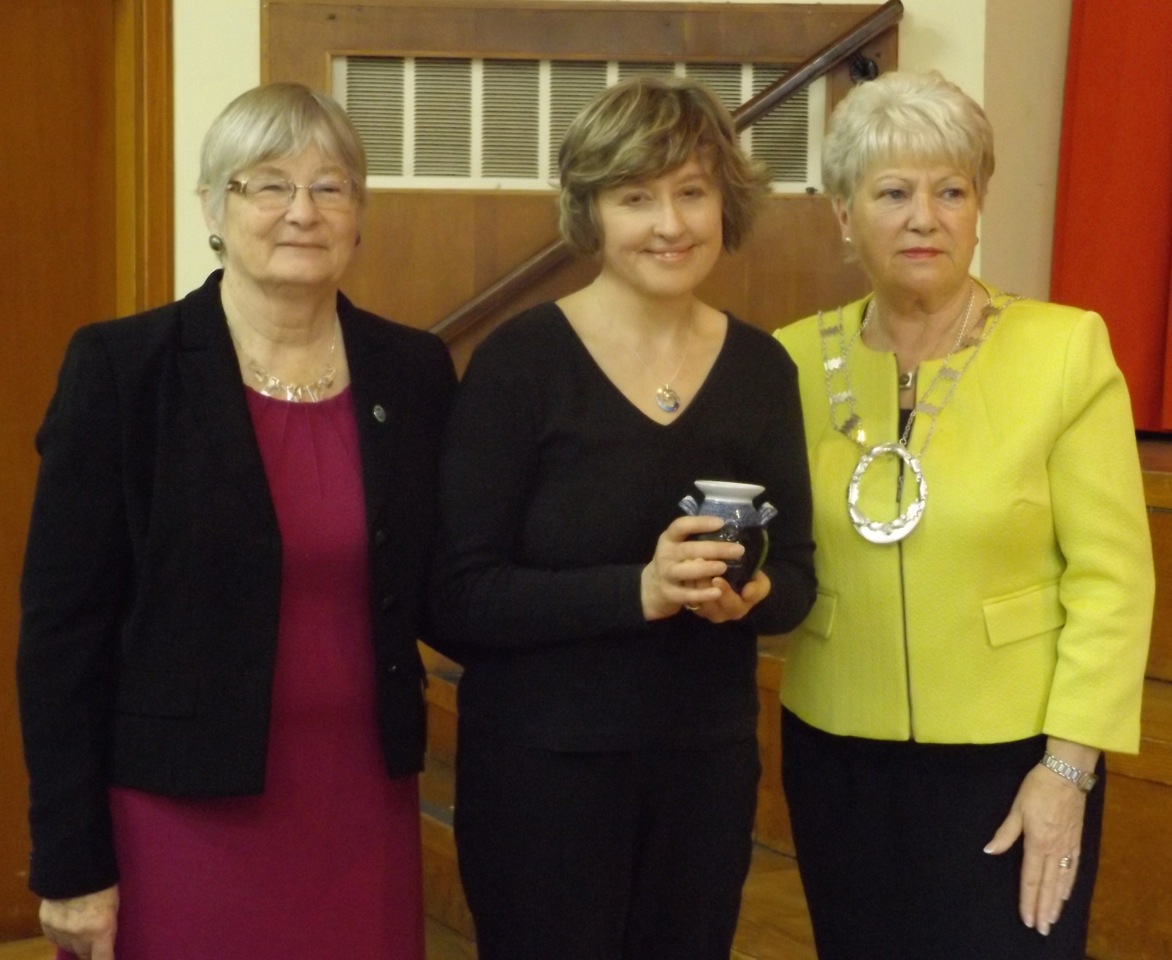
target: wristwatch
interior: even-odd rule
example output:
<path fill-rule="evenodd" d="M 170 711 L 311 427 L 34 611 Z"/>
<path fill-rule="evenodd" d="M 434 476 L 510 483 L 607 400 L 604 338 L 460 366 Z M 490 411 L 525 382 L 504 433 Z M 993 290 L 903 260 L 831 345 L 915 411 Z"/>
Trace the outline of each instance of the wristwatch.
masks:
<path fill-rule="evenodd" d="M 1089 792 L 1098 781 L 1098 777 L 1093 773 L 1080 770 L 1049 753 L 1045 753 L 1041 761 L 1041 765 L 1069 781 L 1082 791 Z"/>

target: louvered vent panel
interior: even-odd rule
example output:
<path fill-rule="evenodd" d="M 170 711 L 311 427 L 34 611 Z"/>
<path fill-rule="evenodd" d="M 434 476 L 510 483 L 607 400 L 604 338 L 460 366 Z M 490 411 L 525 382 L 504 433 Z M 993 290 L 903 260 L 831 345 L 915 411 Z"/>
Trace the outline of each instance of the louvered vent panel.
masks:
<path fill-rule="evenodd" d="M 403 175 L 404 87 L 404 62 L 402 58 L 372 57 L 349 57 L 347 63 L 347 78 L 346 101 L 347 111 L 361 137 L 367 153 L 368 169 L 371 175 Z"/>
<path fill-rule="evenodd" d="M 414 173 L 421 176 L 467 177 L 471 174 L 471 74 L 471 61 L 467 59 L 421 58 L 415 62 L 415 134 Z"/>
<path fill-rule="evenodd" d="M 662 76 L 675 74 L 675 64 L 671 62 L 647 62 L 619 62 L 618 67 L 618 79 L 622 81 L 635 76 L 647 75 Z"/>
<path fill-rule="evenodd" d="M 442 178 L 445 186 L 480 188 L 491 185 L 532 189 L 546 187 L 557 175 L 557 153 L 567 128 L 579 111 L 611 81 L 641 74 L 665 75 L 685 70 L 687 75 L 709 85 L 731 111 L 746 98 L 746 85 L 755 94 L 787 72 L 777 65 L 701 64 L 681 65 L 651 61 L 607 64 L 599 61 L 475 60 L 463 58 L 354 57 L 347 57 L 343 73 L 347 109 L 366 145 L 371 175 L 436 186 L 429 178 Z M 745 137 L 753 155 L 766 163 L 774 181 L 805 184 L 808 179 L 810 93 L 805 89 L 758 122 Z M 548 104 L 542 101 L 548 77 Z"/>
<path fill-rule="evenodd" d="M 732 64 L 691 64 L 687 66 L 686 75 L 690 78 L 705 83 L 715 92 L 722 103 L 730 112 L 739 107 L 743 99 L 742 92 L 742 66 L 738 63 Z"/>
<path fill-rule="evenodd" d="M 482 147 L 482 176 L 490 177 L 535 178 L 539 175 L 540 98 L 540 62 L 535 60 L 484 60 Z"/>
<path fill-rule="evenodd" d="M 807 178 L 809 88 L 806 87 L 753 125 L 751 134 L 752 154 L 766 164 L 774 181 L 805 182 Z M 775 65 L 756 64 L 753 68 L 753 94 L 757 93 L 784 76 L 788 71 Z"/>
<path fill-rule="evenodd" d="M 607 87 L 607 66 L 606 62 L 582 61 L 553 61 L 550 65 L 550 164 L 551 178 L 556 179 L 558 169 L 557 162 L 558 151 L 568 126 L 581 109 L 596 95 Z"/>

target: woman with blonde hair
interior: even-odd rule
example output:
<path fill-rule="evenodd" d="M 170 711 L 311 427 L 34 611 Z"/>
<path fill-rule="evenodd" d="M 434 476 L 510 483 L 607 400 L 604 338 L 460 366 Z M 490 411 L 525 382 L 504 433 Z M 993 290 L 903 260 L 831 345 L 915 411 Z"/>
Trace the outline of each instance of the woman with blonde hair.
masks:
<path fill-rule="evenodd" d="M 738 150 L 729 114 L 708 90 L 692 81 L 639 78 L 604 91 L 570 126 L 560 152 L 562 231 L 574 250 L 596 258 L 600 272 L 589 286 L 515 316 L 477 348 L 462 386 L 446 446 L 441 497 L 443 524 L 434 598 L 438 640 L 465 665 L 460 684 L 455 826 L 461 874 L 476 927 L 480 960 L 646 958 L 727 960 L 749 861 L 759 764 L 756 743 L 756 634 L 785 631 L 803 618 L 813 598 L 808 485 L 794 367 L 769 336 L 700 301 L 695 291 L 725 250 L 741 243 L 766 180 Z M 681 516 L 678 502 L 700 478 L 758 483 L 781 512 L 768 526 L 771 547 L 764 565 L 739 593 L 725 578 L 744 550 L 736 543 L 692 539 L 720 528 L 720 518 Z"/>

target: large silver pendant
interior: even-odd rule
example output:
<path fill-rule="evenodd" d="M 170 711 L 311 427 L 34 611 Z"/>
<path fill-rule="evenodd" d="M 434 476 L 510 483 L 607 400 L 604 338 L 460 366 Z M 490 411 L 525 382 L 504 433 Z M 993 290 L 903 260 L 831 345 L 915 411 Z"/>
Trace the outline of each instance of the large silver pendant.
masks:
<path fill-rule="evenodd" d="M 919 461 L 902 443 L 893 442 L 878 445 L 866 450 L 861 456 L 848 485 L 847 501 L 850 518 L 855 528 L 864 539 L 877 544 L 888 544 L 898 542 L 912 532 L 920 521 L 926 508 L 927 484 Z M 860 482 L 867 469 L 876 459 L 888 453 L 899 457 L 911 472 L 916 482 L 916 497 L 899 516 L 892 520 L 884 522 L 869 520 L 858 507 Z"/>
<path fill-rule="evenodd" d="M 674 413 L 679 410 L 681 404 L 681 400 L 678 394 L 669 385 L 665 384 L 656 390 L 656 403 L 661 410 L 667 413 Z"/>

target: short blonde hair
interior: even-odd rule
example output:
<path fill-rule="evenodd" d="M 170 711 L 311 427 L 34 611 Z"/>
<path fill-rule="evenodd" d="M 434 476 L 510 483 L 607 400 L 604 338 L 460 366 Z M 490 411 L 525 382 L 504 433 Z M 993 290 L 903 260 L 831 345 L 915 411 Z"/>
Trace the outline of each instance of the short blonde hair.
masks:
<path fill-rule="evenodd" d="M 992 128 L 983 109 L 963 91 L 936 71 L 924 72 L 891 72 L 857 86 L 834 109 L 822 153 L 822 174 L 825 191 L 832 198 L 849 203 L 859 183 L 875 164 L 894 159 L 923 160 L 948 159 L 971 178 L 979 203 L 983 203 L 995 166 Z"/>
<path fill-rule="evenodd" d="M 199 189 L 209 191 L 209 207 L 217 218 L 221 217 L 228 182 L 243 170 L 263 162 L 300 152 L 314 145 L 344 168 L 355 189 L 360 205 L 365 198 L 366 156 L 360 137 L 344 110 L 333 98 L 297 83 L 277 82 L 258 86 L 238 96 L 217 117 L 205 135 L 201 152 Z"/>
<path fill-rule="evenodd" d="M 603 190 L 629 182 L 652 179 L 676 169 L 697 155 L 710 162 L 722 199 L 723 247 L 731 252 L 740 246 L 749 230 L 762 197 L 767 193 L 769 178 L 762 165 L 748 158 L 739 148 L 731 114 L 708 88 L 697 81 L 675 77 L 641 76 L 611 86 L 586 106 L 570 124 L 560 148 L 558 161 L 560 177 L 559 224 L 562 235 L 574 252 L 591 256 L 600 250 L 602 238 L 596 207 L 597 196 Z"/>

